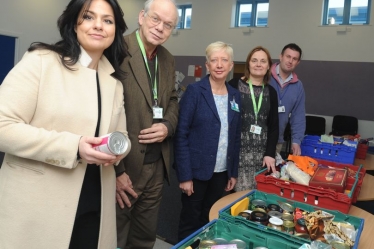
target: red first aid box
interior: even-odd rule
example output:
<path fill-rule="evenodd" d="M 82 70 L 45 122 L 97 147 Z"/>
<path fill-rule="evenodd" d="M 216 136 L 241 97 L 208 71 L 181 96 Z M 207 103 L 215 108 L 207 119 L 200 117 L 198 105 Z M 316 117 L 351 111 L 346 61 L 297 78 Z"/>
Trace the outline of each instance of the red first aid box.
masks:
<path fill-rule="evenodd" d="M 318 188 L 331 189 L 337 192 L 344 193 L 345 189 L 346 189 L 347 175 L 347 169 L 343 168 L 342 169 L 336 168 L 318 167 L 315 172 L 309 183 L 309 186 L 313 186 Z"/>

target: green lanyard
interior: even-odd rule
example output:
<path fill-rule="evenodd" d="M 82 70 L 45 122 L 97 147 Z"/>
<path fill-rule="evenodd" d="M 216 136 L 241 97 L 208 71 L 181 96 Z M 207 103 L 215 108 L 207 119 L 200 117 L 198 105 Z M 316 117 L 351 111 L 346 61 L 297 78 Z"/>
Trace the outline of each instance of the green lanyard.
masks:
<path fill-rule="evenodd" d="M 151 81 L 152 83 L 152 77 L 148 64 L 148 59 L 147 59 L 145 50 L 143 42 L 142 42 L 138 31 L 137 29 L 136 34 L 137 40 L 141 51 L 143 56 L 144 61 L 149 75 Z M 157 56 L 156 54 L 155 70 L 155 74 L 153 88 L 153 93 L 154 99 L 156 102 L 156 107 L 157 105 L 157 101 L 158 97 L 157 92 L 157 73 L 158 61 Z"/>
<path fill-rule="evenodd" d="M 262 91 L 259 97 L 258 103 L 258 107 L 255 100 L 255 98 L 252 83 L 249 79 L 247 82 L 249 84 L 251 95 L 252 100 L 254 109 L 255 117 L 255 123 L 257 126 L 258 114 L 262 104 L 263 92 L 264 88 L 264 84 L 262 82 Z"/>

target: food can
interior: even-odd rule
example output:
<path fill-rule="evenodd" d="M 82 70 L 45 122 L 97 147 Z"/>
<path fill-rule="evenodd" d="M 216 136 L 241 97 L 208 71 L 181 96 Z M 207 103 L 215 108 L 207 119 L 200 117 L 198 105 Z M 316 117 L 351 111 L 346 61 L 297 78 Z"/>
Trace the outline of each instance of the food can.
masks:
<path fill-rule="evenodd" d="M 102 140 L 100 144 L 96 145 L 93 146 L 94 149 L 101 152 L 112 155 L 120 155 L 124 153 L 127 149 L 129 145 L 129 143 L 128 138 L 122 133 L 117 131 L 103 136 L 101 136 Z"/>
<path fill-rule="evenodd" d="M 253 211 L 251 214 L 251 221 L 261 224 L 265 226 L 267 226 L 269 219 L 269 217 L 267 213 L 265 212 L 266 213 L 259 211 Z"/>
<path fill-rule="evenodd" d="M 246 249 L 247 247 L 247 245 L 245 241 L 238 239 L 234 239 L 230 241 L 229 244 L 236 244 L 237 248 L 238 249 Z"/>
<path fill-rule="evenodd" d="M 199 249 L 210 249 L 211 247 L 212 246 L 218 244 L 213 240 L 201 240 L 199 244 Z"/>
<path fill-rule="evenodd" d="M 305 220 L 304 218 L 299 218 L 298 220 L 297 218 L 295 225 L 295 229 L 296 233 L 308 233 L 306 225 Z"/>
<path fill-rule="evenodd" d="M 226 239 L 222 238 L 214 238 L 213 240 L 216 244 L 217 245 L 223 245 L 228 244 L 228 241 Z"/>
<path fill-rule="evenodd" d="M 265 213 L 267 213 L 265 209 L 261 208 L 257 208 L 259 207 L 256 208 L 252 211 L 257 211 Z"/>
<path fill-rule="evenodd" d="M 294 216 L 292 214 L 288 213 L 283 213 L 281 217 L 282 220 L 287 221 L 293 221 L 294 220 Z"/>
<path fill-rule="evenodd" d="M 275 217 L 272 217 L 270 218 L 269 219 L 268 227 L 274 228 L 275 229 L 281 231 L 283 230 L 282 226 L 284 221 L 279 218 Z"/>
<path fill-rule="evenodd" d="M 269 211 L 268 214 L 270 217 L 274 217 L 279 218 L 281 219 L 282 217 L 282 213 L 281 213 L 277 211 Z"/>
<path fill-rule="evenodd" d="M 250 213 L 246 212 L 241 212 L 237 215 L 239 216 L 249 220 L 251 215 Z"/>
<path fill-rule="evenodd" d="M 266 207 L 266 202 L 264 200 L 258 199 L 254 199 L 253 201 L 252 199 L 250 206 L 250 210 L 253 210 L 257 207 L 255 206 L 261 205 Z"/>
<path fill-rule="evenodd" d="M 280 205 L 279 205 L 282 210 L 283 208 L 283 213 L 289 213 L 293 214 L 294 210 L 294 208 L 291 204 L 287 203 L 280 203 Z"/>
<path fill-rule="evenodd" d="M 294 222 L 289 220 L 287 220 L 283 222 L 283 229 L 285 233 L 288 233 L 292 235 L 294 234 L 294 230 L 295 226 Z"/>
<path fill-rule="evenodd" d="M 280 212 L 281 210 L 280 206 L 276 204 L 270 204 L 267 206 L 267 210 L 268 212 L 273 211 L 275 211 Z"/>

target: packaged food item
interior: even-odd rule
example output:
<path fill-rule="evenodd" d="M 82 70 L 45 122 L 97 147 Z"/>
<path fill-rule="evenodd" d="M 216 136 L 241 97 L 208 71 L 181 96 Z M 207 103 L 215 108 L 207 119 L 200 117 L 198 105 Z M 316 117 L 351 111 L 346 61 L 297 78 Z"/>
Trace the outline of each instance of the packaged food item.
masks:
<path fill-rule="evenodd" d="M 318 187 L 326 189 L 332 189 L 337 192 L 344 193 L 346 187 L 347 175 L 347 169 L 337 168 L 324 168 L 318 167 L 314 174 L 309 183 L 310 186 Z"/>

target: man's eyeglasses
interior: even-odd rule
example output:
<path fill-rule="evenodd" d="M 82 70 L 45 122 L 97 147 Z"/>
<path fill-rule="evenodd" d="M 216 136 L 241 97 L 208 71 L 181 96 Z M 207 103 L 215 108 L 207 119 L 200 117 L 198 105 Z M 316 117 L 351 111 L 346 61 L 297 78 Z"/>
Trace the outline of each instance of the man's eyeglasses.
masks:
<path fill-rule="evenodd" d="M 163 23 L 163 27 L 168 30 L 171 30 L 175 28 L 175 26 L 173 24 L 164 22 L 158 17 L 156 16 L 152 16 L 147 13 L 144 13 L 146 14 L 144 15 L 149 17 L 152 24 L 157 25 L 161 23 L 162 21 Z"/>

